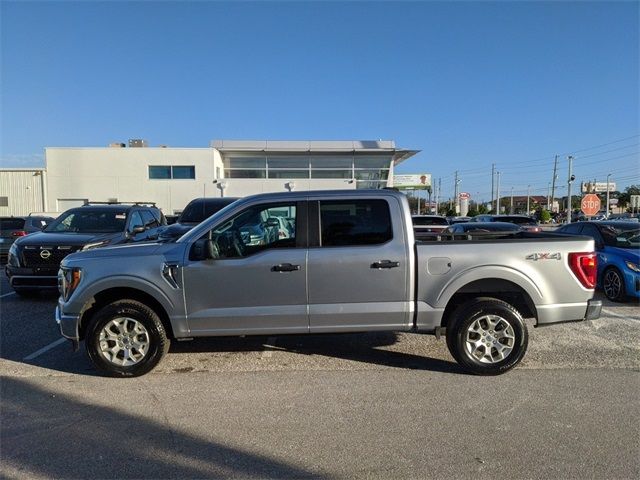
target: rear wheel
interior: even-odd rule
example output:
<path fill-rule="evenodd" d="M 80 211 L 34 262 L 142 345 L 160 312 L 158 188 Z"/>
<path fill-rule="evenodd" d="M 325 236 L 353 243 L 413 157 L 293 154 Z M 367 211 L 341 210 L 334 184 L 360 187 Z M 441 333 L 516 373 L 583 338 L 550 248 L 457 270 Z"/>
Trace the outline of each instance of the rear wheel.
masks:
<path fill-rule="evenodd" d="M 492 298 L 478 298 L 462 305 L 453 314 L 447 328 L 447 345 L 452 355 L 466 370 L 479 375 L 495 375 L 503 373 L 516 366 L 523 358 L 528 345 L 528 333 L 526 325 L 521 315 L 514 307 L 504 301 Z"/>
<path fill-rule="evenodd" d="M 618 302 L 625 300 L 626 296 L 624 281 L 621 273 L 615 268 L 611 267 L 604 272 L 603 281 L 603 289 L 607 298 L 613 301 Z"/>
<path fill-rule="evenodd" d="M 120 300 L 107 305 L 97 312 L 88 326 L 85 341 L 86 350 L 94 365 L 101 371 L 111 376 L 130 377 L 143 375 L 153 369 L 160 361 L 168 351 L 170 342 L 167 336 L 163 325 L 156 312 L 140 302 L 132 300 Z"/>

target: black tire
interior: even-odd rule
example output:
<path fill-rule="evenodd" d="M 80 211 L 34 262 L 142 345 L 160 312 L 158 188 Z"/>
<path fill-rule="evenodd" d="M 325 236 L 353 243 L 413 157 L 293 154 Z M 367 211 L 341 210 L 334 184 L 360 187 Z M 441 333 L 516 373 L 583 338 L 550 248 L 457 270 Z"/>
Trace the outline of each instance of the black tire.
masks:
<path fill-rule="evenodd" d="M 170 343 L 163 325 L 159 317 L 155 311 L 142 303 L 134 300 L 119 300 L 105 306 L 94 315 L 87 328 L 85 339 L 85 347 L 89 357 L 98 370 L 107 375 L 117 377 L 134 377 L 143 375 L 151 370 L 156 366 L 169 350 Z M 143 341 L 148 345 L 143 354 L 139 349 L 136 354 L 140 357 L 134 364 L 128 365 L 117 364 L 107 358 L 101 349 L 101 341 L 100 337 L 109 323 L 113 321 L 118 322 L 122 319 L 134 320 L 125 322 L 125 325 L 141 325 L 145 333 L 140 334 L 131 330 L 130 335 L 136 337 L 143 335 Z M 103 344 L 119 349 L 118 354 L 123 353 L 122 357 L 113 356 L 116 361 L 124 361 L 124 351 L 128 348 L 115 347 L 115 341 L 102 339 Z M 131 352 L 136 350 L 132 347 Z"/>
<path fill-rule="evenodd" d="M 504 373 L 516 366 L 522 359 L 526 352 L 528 344 L 528 332 L 527 327 L 520 313 L 511 305 L 501 300 L 493 298 L 477 298 L 462 305 L 453 313 L 448 323 L 446 333 L 447 346 L 451 354 L 464 369 L 472 373 L 480 375 L 496 375 Z M 489 322 L 497 322 L 495 329 L 488 327 Z M 503 359 L 499 349 L 506 352 Z M 487 331 L 485 332 L 483 325 L 487 325 Z M 469 351 L 475 346 L 474 352 Z"/>
<path fill-rule="evenodd" d="M 602 279 L 602 284 L 605 295 L 609 300 L 616 302 L 622 302 L 626 300 L 626 295 L 624 279 L 619 270 L 613 267 L 609 267 L 604 271 Z"/>

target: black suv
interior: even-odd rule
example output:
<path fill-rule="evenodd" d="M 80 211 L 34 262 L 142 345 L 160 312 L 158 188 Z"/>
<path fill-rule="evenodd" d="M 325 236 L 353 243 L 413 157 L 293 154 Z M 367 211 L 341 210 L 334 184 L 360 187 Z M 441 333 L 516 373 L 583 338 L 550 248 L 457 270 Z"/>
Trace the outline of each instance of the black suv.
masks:
<path fill-rule="evenodd" d="M 237 200 L 237 198 L 231 197 L 221 197 L 217 198 L 197 198 L 189 202 L 178 218 L 176 222 L 161 230 L 158 238 L 162 241 L 168 241 L 178 238 L 198 224 L 223 208 Z"/>
<path fill-rule="evenodd" d="M 163 214 L 153 203 L 87 203 L 85 206 L 69 209 L 48 225 L 40 232 L 31 234 L 17 239 L 10 248 L 5 270 L 11 286 L 17 294 L 27 295 L 42 289 L 57 289 L 57 274 L 61 260 L 69 254 L 76 251 L 128 242 L 148 240 L 157 236 L 157 230 L 167 224 Z"/>

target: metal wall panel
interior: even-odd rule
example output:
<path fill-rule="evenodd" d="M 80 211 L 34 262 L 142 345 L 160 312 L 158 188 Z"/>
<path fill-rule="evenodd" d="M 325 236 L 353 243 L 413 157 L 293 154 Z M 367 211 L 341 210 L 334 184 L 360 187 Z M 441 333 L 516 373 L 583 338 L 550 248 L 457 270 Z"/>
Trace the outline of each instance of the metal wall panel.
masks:
<path fill-rule="evenodd" d="M 43 169 L 0 169 L 0 197 L 8 197 L 8 206 L 4 206 L 0 207 L 0 216 L 19 216 L 37 212 L 41 212 L 46 211 L 43 202 L 43 181 L 42 177 L 43 173 Z"/>

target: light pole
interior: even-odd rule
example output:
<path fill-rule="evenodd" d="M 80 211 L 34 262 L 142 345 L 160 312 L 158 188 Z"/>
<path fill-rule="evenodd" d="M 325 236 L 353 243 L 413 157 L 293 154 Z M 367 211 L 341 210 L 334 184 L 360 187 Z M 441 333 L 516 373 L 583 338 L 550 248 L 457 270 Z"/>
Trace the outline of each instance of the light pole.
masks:
<path fill-rule="evenodd" d="M 550 194 L 551 182 L 548 182 L 547 202 L 547 211 L 551 212 L 550 199 Z"/>
<path fill-rule="evenodd" d="M 496 214 L 500 214 L 500 173 L 498 170 L 497 175 L 497 180 L 496 199 Z"/>
<path fill-rule="evenodd" d="M 529 215 L 530 211 L 530 189 L 531 185 L 528 185 L 527 192 L 527 215 Z"/>
<path fill-rule="evenodd" d="M 607 178 L 607 182 L 606 205 L 606 216 L 607 220 L 609 218 L 610 210 L 610 184 L 609 180 L 612 174 L 608 174 L 606 178 Z"/>

